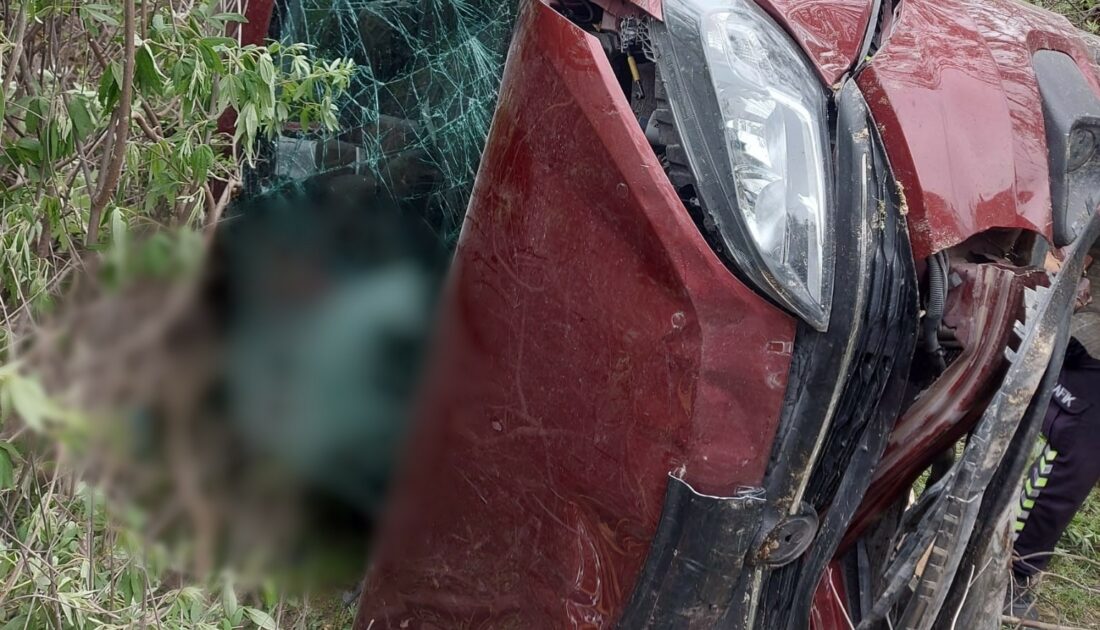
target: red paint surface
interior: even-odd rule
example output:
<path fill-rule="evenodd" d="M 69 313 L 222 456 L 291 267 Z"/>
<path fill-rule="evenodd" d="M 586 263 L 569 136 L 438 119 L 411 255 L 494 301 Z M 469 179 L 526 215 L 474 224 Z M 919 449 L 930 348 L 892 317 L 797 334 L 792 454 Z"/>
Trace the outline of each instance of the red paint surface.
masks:
<path fill-rule="evenodd" d="M 1065 19 L 1013 0 L 906 0 L 891 37 L 858 79 L 881 130 L 891 163 L 906 193 L 909 209 L 909 226 L 915 256 L 920 259 L 991 228 L 1021 228 L 1050 236 L 1051 208 L 1047 154 L 1040 97 L 1030 59 L 1035 49 L 1058 49 L 1074 57 L 1097 88 L 1083 43 Z"/>
<path fill-rule="evenodd" d="M 241 28 L 241 43 L 246 45 L 253 44 L 257 45 L 262 44 L 267 37 L 269 32 L 274 3 L 274 0 L 245 0 L 244 14 L 248 21 Z"/>
<path fill-rule="evenodd" d="M 663 19 L 663 0 L 591 0 L 596 4 L 617 16 L 622 16 L 640 9 L 644 12 L 658 19 Z"/>
<path fill-rule="evenodd" d="M 835 562 L 827 567 L 818 586 L 811 606 L 810 625 L 810 630 L 850 630 L 854 625 L 847 612 L 848 598 L 841 567 Z"/>
<path fill-rule="evenodd" d="M 835 85 L 854 64 L 863 41 L 872 11 L 872 0 L 758 0 L 760 5 L 777 19 L 800 44 L 816 67 L 826 85 Z"/>
<path fill-rule="evenodd" d="M 438 355 L 404 481 L 382 533 L 362 601 L 357 627 L 522 628 L 608 627 L 615 622 L 630 594 L 656 527 L 670 471 L 678 470 L 699 491 L 721 495 L 763 480 L 784 394 L 794 332 L 793 321 L 740 284 L 710 251 L 673 190 L 635 120 L 597 41 L 540 3 L 532 3 L 521 18 L 505 74 L 500 103 L 453 267 Z"/>

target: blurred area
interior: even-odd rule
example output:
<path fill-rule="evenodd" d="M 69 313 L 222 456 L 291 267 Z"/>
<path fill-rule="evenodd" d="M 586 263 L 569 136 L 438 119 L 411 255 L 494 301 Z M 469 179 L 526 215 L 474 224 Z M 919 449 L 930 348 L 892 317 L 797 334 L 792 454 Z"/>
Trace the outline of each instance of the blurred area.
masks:
<path fill-rule="evenodd" d="M 254 567 L 259 575 L 278 569 L 294 569 L 292 580 L 355 582 L 366 559 L 368 538 L 401 446 L 433 320 L 434 305 L 450 250 L 418 213 L 407 212 L 392 196 L 342 187 L 340 179 L 322 178 L 239 200 L 205 254 L 201 271 L 176 278 L 139 278 L 111 290 L 89 275 L 51 316 L 42 320 L 21 355 L 24 368 L 80 415 L 80 428 L 62 431 L 73 464 L 118 506 L 136 506 L 143 514 L 141 532 L 148 540 L 185 545 L 199 575 L 223 566 Z"/>
<path fill-rule="evenodd" d="M 288 123 L 260 139 L 236 186 L 213 181 L 213 197 L 233 198 L 203 231 L 185 225 L 128 231 L 70 269 L 52 304 L 13 328 L 11 360 L 33 394 L 13 394 L 22 425 L 4 424 L 0 437 L 19 446 L 30 471 L 12 482 L 50 488 L 55 480 L 88 488 L 89 517 L 122 524 L 148 554 L 162 548 L 175 559 L 176 576 L 164 584 L 179 587 L 192 577 L 233 574 L 238 585 L 262 585 L 275 577 L 281 593 L 355 588 L 369 555 L 370 538 L 401 452 L 433 328 L 435 305 L 458 233 L 493 111 L 515 6 L 484 0 L 355 1 L 289 0 L 276 3 L 270 37 L 286 44 L 306 43 L 317 58 L 354 60 L 350 85 L 336 97 L 330 122 Z M 31 519 L 40 494 L 28 492 L 12 509 Z"/>

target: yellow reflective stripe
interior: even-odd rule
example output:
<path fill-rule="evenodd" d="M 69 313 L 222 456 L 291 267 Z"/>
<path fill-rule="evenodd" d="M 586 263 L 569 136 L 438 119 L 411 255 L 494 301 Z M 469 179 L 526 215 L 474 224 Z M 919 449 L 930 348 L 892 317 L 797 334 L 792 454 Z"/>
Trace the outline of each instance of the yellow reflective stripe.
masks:
<path fill-rule="evenodd" d="M 1048 478 L 1044 476 L 1040 476 L 1036 481 L 1036 487 L 1041 489 L 1047 487 Z"/>
<path fill-rule="evenodd" d="M 1034 508 L 1035 503 L 1034 499 L 1029 498 L 1024 500 L 1020 503 L 1024 510 L 1030 510 Z"/>
<path fill-rule="evenodd" d="M 1021 520 L 1017 520 L 1014 524 L 1014 530 L 1018 532 L 1023 530 L 1025 525 L 1025 522 Z"/>

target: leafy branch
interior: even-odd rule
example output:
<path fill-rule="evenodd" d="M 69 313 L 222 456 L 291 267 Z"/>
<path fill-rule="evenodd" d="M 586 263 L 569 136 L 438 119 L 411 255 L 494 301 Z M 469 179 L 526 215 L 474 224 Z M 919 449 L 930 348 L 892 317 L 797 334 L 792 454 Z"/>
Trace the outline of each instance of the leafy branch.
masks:
<path fill-rule="evenodd" d="M 242 164 L 255 161 L 257 140 L 275 135 L 292 122 L 306 130 L 338 126 L 335 101 L 348 86 L 355 69 L 352 61 L 314 59 L 303 45 L 244 46 L 228 35 L 244 19 L 238 14 L 219 11 L 220 0 L 197 2 L 186 8 L 129 0 L 88 4 L 67 0 L 24 0 L 0 22 L 0 200 L 0 303 L 5 329 L 50 302 L 69 269 L 86 267 L 88 254 L 106 252 L 108 262 L 140 264 L 131 251 L 109 253 L 147 235 L 213 230 L 241 181 Z M 221 113 L 237 111 L 235 118 Z"/>

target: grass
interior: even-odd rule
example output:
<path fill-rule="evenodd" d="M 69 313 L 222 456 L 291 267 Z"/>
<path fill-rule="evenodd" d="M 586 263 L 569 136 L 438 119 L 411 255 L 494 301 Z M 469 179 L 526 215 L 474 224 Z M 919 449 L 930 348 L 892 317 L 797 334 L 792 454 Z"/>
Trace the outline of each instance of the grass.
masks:
<path fill-rule="evenodd" d="M 1093 492 L 1086 504 L 1078 513 L 1057 547 L 1057 553 L 1041 583 L 1038 598 L 1040 611 L 1045 621 L 1084 628 L 1100 628 L 1100 489 Z"/>

